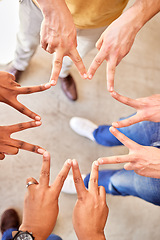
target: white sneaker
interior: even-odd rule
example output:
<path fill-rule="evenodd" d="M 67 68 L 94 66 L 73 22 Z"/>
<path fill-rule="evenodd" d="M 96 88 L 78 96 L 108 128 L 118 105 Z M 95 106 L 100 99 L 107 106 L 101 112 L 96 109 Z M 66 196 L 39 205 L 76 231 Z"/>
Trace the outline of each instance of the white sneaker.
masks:
<path fill-rule="evenodd" d="M 99 127 L 91 121 L 87 119 L 78 117 L 74 117 L 70 119 L 70 126 L 74 132 L 75 131 L 78 134 L 82 136 L 86 137 L 93 141 L 95 141 L 93 134 L 94 130 Z"/>
<path fill-rule="evenodd" d="M 73 177 L 73 175 L 69 174 L 71 175 L 68 175 L 65 181 L 61 191 L 64 193 L 71 194 L 76 194 L 77 193 L 74 182 Z M 85 174 L 82 174 L 82 177 L 83 181 L 86 176 Z"/>

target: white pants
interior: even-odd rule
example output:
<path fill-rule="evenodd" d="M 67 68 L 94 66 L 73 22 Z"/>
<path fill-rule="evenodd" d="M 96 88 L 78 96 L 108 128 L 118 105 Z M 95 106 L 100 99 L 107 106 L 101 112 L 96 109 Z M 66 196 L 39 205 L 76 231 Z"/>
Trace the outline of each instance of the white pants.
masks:
<path fill-rule="evenodd" d="M 40 31 L 41 25 L 43 18 L 43 16 L 40 9 L 31 1 L 33 0 L 21 0 L 20 3 L 19 10 L 20 26 L 19 31 L 17 35 L 17 43 L 14 60 L 13 61 L 13 66 L 17 69 L 23 71 L 26 69 L 29 63 L 31 58 L 35 52 L 40 42 Z M 95 47 L 95 43 L 99 38 L 102 33 L 107 27 L 107 26 L 103 27 L 94 29 L 77 29 L 77 45 L 78 43 L 77 49 L 82 59 L 89 51 L 90 51 Z M 66 77 L 69 73 L 70 69 L 72 65 L 72 61 L 69 57 L 65 56 L 63 60 L 62 68 L 60 73 L 60 77 Z"/>

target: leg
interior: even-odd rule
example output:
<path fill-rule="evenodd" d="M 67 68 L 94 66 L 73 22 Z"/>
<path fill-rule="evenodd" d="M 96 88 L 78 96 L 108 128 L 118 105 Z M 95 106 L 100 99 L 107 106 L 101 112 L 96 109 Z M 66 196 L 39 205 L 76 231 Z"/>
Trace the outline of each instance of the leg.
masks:
<path fill-rule="evenodd" d="M 12 64 L 14 68 L 18 69 L 16 70 L 24 71 L 28 65 L 31 58 L 35 52 L 37 47 L 39 43 L 40 36 L 39 36 L 41 24 L 43 17 L 41 12 L 39 8 L 31 1 L 33 0 L 25 0 L 20 3 L 19 10 L 20 26 L 19 31 L 17 35 L 17 44 L 15 53 L 15 57 Z"/>
<path fill-rule="evenodd" d="M 160 123 L 156 123 L 148 121 L 142 121 L 144 122 L 137 123 L 128 127 L 120 128 L 118 130 L 131 139 L 136 142 L 142 145 L 149 146 L 160 146 Z M 118 139 L 116 139 L 109 131 L 109 127 L 111 126 L 104 125 L 100 125 L 93 133 L 93 135 L 97 143 L 98 143 L 105 146 L 112 146 L 121 145 L 121 144 Z"/>
<path fill-rule="evenodd" d="M 123 169 L 120 170 L 105 170 L 99 171 L 99 180 L 98 184 L 104 186 L 107 194 L 108 193 L 114 195 L 128 196 L 129 195 L 135 196 L 147 201 L 156 205 L 160 205 L 160 179 L 150 178 L 141 176 L 137 174 L 133 171 L 127 171 Z M 88 187 L 89 176 L 88 174 L 84 181 L 86 187 Z"/>
<path fill-rule="evenodd" d="M 52 234 L 46 239 L 49 240 L 62 240 L 62 238 L 57 235 L 53 234 Z"/>

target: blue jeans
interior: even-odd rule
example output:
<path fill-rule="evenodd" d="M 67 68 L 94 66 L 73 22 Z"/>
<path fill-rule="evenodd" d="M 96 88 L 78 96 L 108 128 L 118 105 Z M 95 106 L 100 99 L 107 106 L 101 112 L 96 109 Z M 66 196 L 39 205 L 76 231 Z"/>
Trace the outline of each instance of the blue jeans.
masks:
<path fill-rule="evenodd" d="M 142 199 L 146 201 L 160 206 L 160 179 L 158 179 L 140 176 L 133 171 L 128 171 L 124 169 L 119 169 L 121 170 L 103 170 L 99 171 L 99 176 L 98 185 L 100 186 L 104 186 L 106 193 L 112 194 L 113 195 L 117 195 L 126 196 L 130 195 L 141 198 Z M 84 180 L 84 184 L 88 189 L 88 184 L 90 175 L 88 174 Z"/>
<path fill-rule="evenodd" d="M 2 240 L 11 240 L 12 238 L 12 231 L 19 231 L 15 228 L 11 228 L 7 230 L 3 233 L 2 238 Z M 54 234 L 52 234 L 46 239 L 49 240 L 62 240 L 60 237 Z"/>
<path fill-rule="evenodd" d="M 144 122 L 137 123 L 133 125 L 127 127 L 119 128 L 118 130 L 132 140 L 142 145 L 160 147 L 160 122 L 157 123 L 148 121 L 142 121 Z M 123 144 L 110 133 L 109 128 L 111 126 L 105 125 L 100 125 L 93 133 L 93 135 L 97 143 L 98 143 L 105 146 L 114 146 L 121 145 Z"/>
<path fill-rule="evenodd" d="M 104 186 L 107 193 L 114 195 L 128 196 L 129 195 L 135 196 L 152 203 L 156 205 L 160 205 L 160 179 L 145 177 L 141 176 L 137 174 L 133 171 L 127 171 L 122 169 L 120 170 L 107 170 L 99 171 L 99 185 Z M 119 128 L 119 131 L 134 141 L 142 145 L 149 146 L 160 147 L 160 122 L 156 123 L 148 121 L 144 121 L 127 127 Z M 96 142 L 102 145 L 107 146 L 111 146 L 122 145 L 122 143 L 112 135 L 109 131 L 110 126 L 102 125 L 97 128 L 93 133 Z M 88 187 L 89 175 L 84 179 L 85 186 Z"/>

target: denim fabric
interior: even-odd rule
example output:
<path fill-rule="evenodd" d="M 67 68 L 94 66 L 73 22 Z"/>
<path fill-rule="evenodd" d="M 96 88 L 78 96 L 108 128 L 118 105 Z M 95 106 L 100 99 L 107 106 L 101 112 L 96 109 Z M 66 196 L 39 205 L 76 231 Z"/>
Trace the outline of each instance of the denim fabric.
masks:
<path fill-rule="evenodd" d="M 99 171 L 99 176 L 98 185 L 100 186 L 104 186 L 106 193 L 112 194 L 113 195 L 117 195 L 126 196 L 130 195 L 141 198 L 142 199 L 153 204 L 158 205 L 160 206 L 160 179 L 158 179 L 140 176 L 133 171 L 128 171 L 124 169 L 119 169 L 121 170 L 105 170 Z M 84 185 L 88 188 L 89 177 L 89 173 L 84 180 Z"/>
<path fill-rule="evenodd" d="M 2 240 L 11 240 L 12 238 L 12 231 L 19 231 L 15 228 L 11 228 L 7 230 L 3 233 L 2 238 Z M 61 240 L 63 239 L 58 236 L 54 234 L 52 234 L 46 239 L 49 240 Z"/>
<path fill-rule="evenodd" d="M 148 121 L 142 121 L 144 122 L 137 123 L 133 125 L 127 127 L 119 128 L 117 129 L 129 138 L 134 141 L 142 145 L 160 147 L 160 122 L 157 123 Z M 111 126 L 105 125 L 100 125 L 93 133 L 93 135 L 97 143 L 98 143 L 105 146 L 115 146 L 123 144 L 110 133 L 109 128 Z"/>

